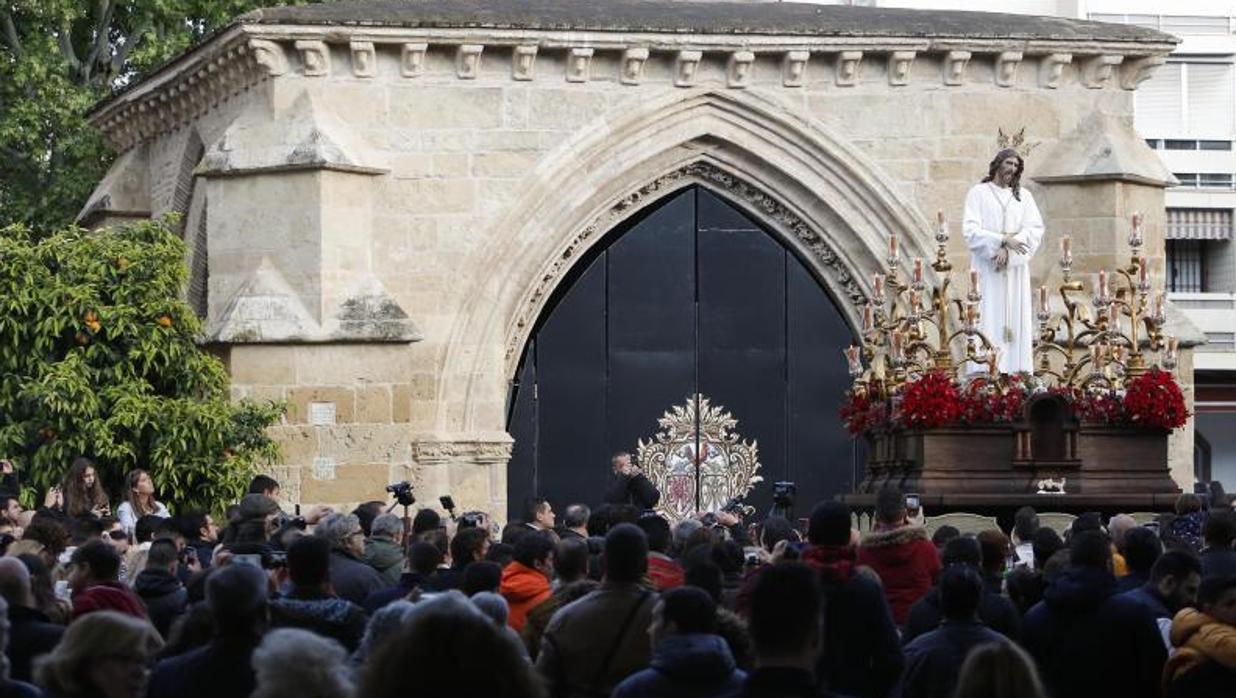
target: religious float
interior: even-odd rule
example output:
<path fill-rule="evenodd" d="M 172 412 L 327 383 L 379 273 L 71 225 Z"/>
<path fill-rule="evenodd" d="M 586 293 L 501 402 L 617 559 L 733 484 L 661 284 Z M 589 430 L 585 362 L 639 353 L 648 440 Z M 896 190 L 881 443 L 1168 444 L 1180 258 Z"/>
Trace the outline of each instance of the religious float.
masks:
<path fill-rule="evenodd" d="M 1054 306 L 1047 286 L 1038 287 L 1033 372 L 1003 374 L 994 344 L 980 328 L 981 283 L 973 269 L 965 296 L 953 297 L 951 267 L 946 255 L 947 227 L 939 215 L 934 285 L 926 281 L 921 258 L 904 271 L 895 237 L 890 239 L 886 270 L 874 278 L 874 295 L 864 307 L 861 343 L 845 350 L 853 383 L 840 412 L 845 428 L 867 445 L 866 474 L 845 500 L 860 509 L 873 506 L 875 493 L 888 484 L 918 495 L 927 512 L 966 511 L 1004 516 L 1026 504 L 1058 511 L 1160 511 L 1170 509 L 1179 491 L 1168 470 L 1167 435 L 1189 419 L 1184 396 L 1174 377 L 1179 342 L 1165 333 L 1164 291 L 1150 289 L 1140 215 L 1133 216 L 1128 241 L 1132 254 L 1127 266 L 1099 272 L 1091 290 L 1073 275 L 1069 237 L 1060 238 L 1061 281 Z"/>

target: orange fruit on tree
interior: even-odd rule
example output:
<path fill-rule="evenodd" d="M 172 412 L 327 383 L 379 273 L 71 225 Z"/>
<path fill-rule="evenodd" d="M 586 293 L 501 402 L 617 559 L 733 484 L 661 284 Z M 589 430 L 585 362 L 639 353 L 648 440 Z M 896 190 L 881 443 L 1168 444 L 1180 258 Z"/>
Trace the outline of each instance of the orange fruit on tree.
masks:
<path fill-rule="evenodd" d="M 172 319 L 169 315 L 165 314 L 160 316 L 157 320 L 158 324 L 162 327 L 166 328 L 170 328 L 173 323 Z"/>

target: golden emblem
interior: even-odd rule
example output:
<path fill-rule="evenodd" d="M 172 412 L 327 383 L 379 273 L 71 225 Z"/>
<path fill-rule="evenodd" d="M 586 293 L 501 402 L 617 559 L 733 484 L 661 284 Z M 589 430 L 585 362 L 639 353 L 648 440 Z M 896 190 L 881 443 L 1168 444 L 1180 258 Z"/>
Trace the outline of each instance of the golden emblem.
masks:
<path fill-rule="evenodd" d="M 646 475 L 662 494 L 657 511 L 672 523 L 685 519 L 699 512 L 718 511 L 733 499 L 745 497 L 757 483 L 762 481 L 756 440 L 744 441 L 733 431 L 738 422 L 724 407 L 711 405 L 708 398 L 698 394 L 689 397 L 684 405 L 674 406 L 658 420 L 661 431 L 648 441 L 638 440 L 637 458 Z"/>

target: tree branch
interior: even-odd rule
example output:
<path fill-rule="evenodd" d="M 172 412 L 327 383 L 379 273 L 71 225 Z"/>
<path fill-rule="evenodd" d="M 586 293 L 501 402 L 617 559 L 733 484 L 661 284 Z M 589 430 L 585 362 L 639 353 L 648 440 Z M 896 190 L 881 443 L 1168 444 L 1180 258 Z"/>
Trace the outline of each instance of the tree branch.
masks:
<path fill-rule="evenodd" d="M 93 41 L 83 65 L 83 82 L 88 83 L 94 74 L 94 70 L 105 47 L 109 45 L 110 39 L 110 26 L 114 12 L 115 5 L 114 0 L 99 0 L 99 6 L 100 14 L 95 26 Z"/>
<path fill-rule="evenodd" d="M 72 45 L 72 36 L 70 22 L 66 19 L 61 24 L 58 39 L 61 52 L 64 57 L 69 64 L 71 74 L 75 76 L 80 73 L 81 64 Z"/>
<path fill-rule="evenodd" d="M 0 26 L 3 30 L 5 39 L 14 55 L 20 56 L 23 52 L 21 43 L 12 17 L 9 11 L 5 10 L 0 11 Z"/>
<path fill-rule="evenodd" d="M 112 77 L 121 74 L 128 56 L 141 40 L 144 35 L 152 28 L 151 24 L 147 21 L 124 37 L 123 42 L 118 50 L 112 58 Z"/>

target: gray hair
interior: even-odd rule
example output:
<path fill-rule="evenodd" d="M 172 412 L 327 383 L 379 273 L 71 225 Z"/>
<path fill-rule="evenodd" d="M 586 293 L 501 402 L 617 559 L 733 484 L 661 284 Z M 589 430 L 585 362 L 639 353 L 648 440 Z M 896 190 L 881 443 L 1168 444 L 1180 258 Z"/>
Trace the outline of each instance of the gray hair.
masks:
<path fill-rule="evenodd" d="M 462 614 L 483 618 L 488 621 L 488 617 L 459 590 L 449 590 L 421 600 L 415 604 L 407 619 L 409 624 L 417 622 L 419 619 L 432 616 L 443 616 L 456 617 Z"/>
<path fill-rule="evenodd" d="M 346 662 L 347 654 L 338 642 L 301 629 L 285 628 L 269 632 L 253 653 L 251 662 L 255 671 L 256 687 L 251 698 L 344 698 L 353 695 L 353 683 Z"/>
<path fill-rule="evenodd" d="M 381 536 L 393 539 L 398 539 L 403 531 L 403 519 L 394 513 L 383 513 L 376 517 L 371 525 L 371 536 Z"/>
<path fill-rule="evenodd" d="M 503 627 L 507 625 L 509 614 L 509 604 L 503 596 L 493 592 L 478 592 L 471 597 L 471 601 L 475 606 L 498 626 Z"/>
<path fill-rule="evenodd" d="M 348 537 L 357 531 L 362 530 L 358 517 L 352 514 L 334 513 L 323 518 L 314 529 L 313 534 L 326 540 L 335 548 L 344 548 Z"/>
<path fill-rule="evenodd" d="M 363 664 L 385 640 L 406 624 L 415 605 L 407 600 L 397 600 L 379 609 L 372 615 L 363 638 L 352 659 L 355 664 Z"/>
<path fill-rule="evenodd" d="M 687 518 L 674 525 L 672 531 L 672 540 L 673 544 L 676 549 L 681 549 L 685 544 L 690 535 L 703 527 L 703 523 L 697 519 L 693 518 Z"/>
<path fill-rule="evenodd" d="M 568 528 L 579 528 L 587 525 L 591 514 L 590 508 L 584 504 L 571 504 L 565 510 L 563 516 L 563 525 Z"/>

